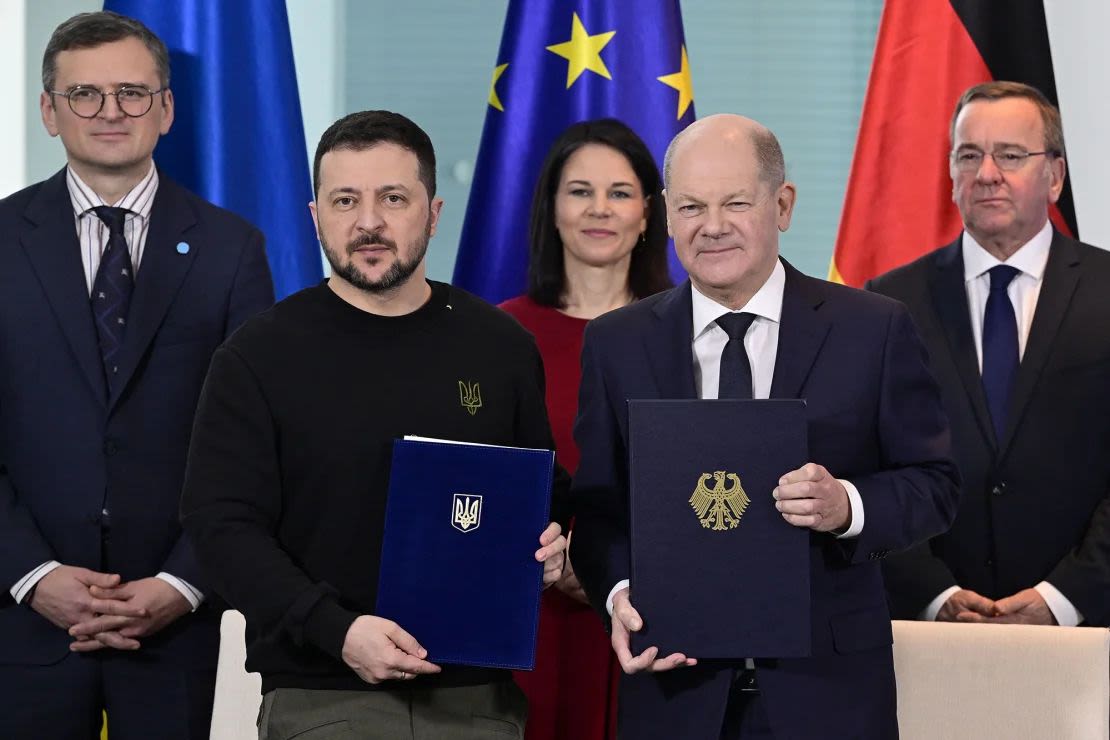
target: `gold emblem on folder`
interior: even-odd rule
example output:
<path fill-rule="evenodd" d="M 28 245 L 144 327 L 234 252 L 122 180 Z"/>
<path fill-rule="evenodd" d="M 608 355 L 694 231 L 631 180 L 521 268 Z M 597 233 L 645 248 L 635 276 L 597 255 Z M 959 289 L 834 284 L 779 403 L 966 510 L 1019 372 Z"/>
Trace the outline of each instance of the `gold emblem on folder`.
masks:
<path fill-rule="evenodd" d="M 710 473 L 703 473 L 699 478 L 697 486 L 690 498 L 689 502 L 704 528 L 721 531 L 735 528 L 750 503 L 750 499 L 742 488 L 738 475 L 721 471 Z M 707 487 L 707 481 L 713 478 L 713 487 Z"/>
<path fill-rule="evenodd" d="M 452 527 L 462 532 L 468 532 L 476 530 L 480 526 L 482 506 L 482 495 L 453 494 Z"/>
<path fill-rule="evenodd" d="M 482 405 L 479 384 L 476 380 L 469 384 L 462 380 L 458 381 L 461 405 L 473 416 Z"/>

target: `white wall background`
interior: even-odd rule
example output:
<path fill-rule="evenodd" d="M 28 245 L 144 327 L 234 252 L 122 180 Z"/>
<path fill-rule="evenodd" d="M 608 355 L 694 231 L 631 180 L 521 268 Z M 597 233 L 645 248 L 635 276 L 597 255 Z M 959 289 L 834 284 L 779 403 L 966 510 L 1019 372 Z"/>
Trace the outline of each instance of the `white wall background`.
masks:
<path fill-rule="evenodd" d="M 1080 235 L 1083 241 L 1110 249 L 1110 136 L 1106 133 L 1110 119 L 1110 44 L 1107 40 L 1107 31 L 1110 27 L 1110 4 L 1105 0 L 1044 0 L 1057 88 L 1064 128 L 1068 166 Z"/>
<path fill-rule="evenodd" d="M 9 81 L 15 81 L 15 85 L 5 85 L 5 107 L 7 114 L 0 117 L 0 171 L 0 194 L 6 194 L 23 186 L 26 181 L 24 151 L 26 143 L 25 95 L 21 94 L 23 89 L 22 82 L 26 63 L 25 42 L 24 0 L 0 0 L 0 70 L 9 70 L 5 75 Z"/>

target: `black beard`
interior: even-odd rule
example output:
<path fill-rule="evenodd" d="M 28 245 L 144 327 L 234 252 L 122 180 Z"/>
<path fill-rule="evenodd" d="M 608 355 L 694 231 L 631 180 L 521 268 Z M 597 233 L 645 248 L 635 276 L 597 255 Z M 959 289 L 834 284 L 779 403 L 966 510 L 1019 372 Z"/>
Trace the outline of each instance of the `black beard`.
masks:
<path fill-rule="evenodd" d="M 356 267 L 350 259 L 341 264 L 338 258 L 321 234 L 317 234 L 333 273 L 341 277 L 357 289 L 374 294 L 380 294 L 390 292 L 408 281 L 424 259 L 430 239 L 430 228 L 431 224 L 430 219 L 423 235 L 415 240 L 410 246 L 415 247 L 412 260 L 406 261 L 399 259 L 377 280 L 368 279 Z M 364 234 L 348 244 L 346 250 L 349 257 L 359 247 L 380 244 L 391 248 L 397 252 L 395 243 L 379 235 Z"/>

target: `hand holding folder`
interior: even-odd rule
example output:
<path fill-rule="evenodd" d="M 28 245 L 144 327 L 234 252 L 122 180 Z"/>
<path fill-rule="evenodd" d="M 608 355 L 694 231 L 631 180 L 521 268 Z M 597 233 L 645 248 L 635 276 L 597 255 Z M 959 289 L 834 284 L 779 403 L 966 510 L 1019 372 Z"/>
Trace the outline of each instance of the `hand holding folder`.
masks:
<path fill-rule="evenodd" d="M 416 639 L 393 621 L 370 615 L 362 615 L 353 622 L 346 635 L 342 650 L 343 661 L 367 683 L 374 684 L 387 680 L 406 680 L 414 678 L 418 675 L 440 673 L 441 667 L 425 660 L 428 651 L 420 645 Z"/>
<path fill-rule="evenodd" d="M 658 657 L 659 648 L 655 646 L 648 647 L 638 655 L 632 654 L 630 634 L 643 628 L 643 620 L 631 603 L 629 587 L 625 587 L 616 593 L 613 598 L 612 631 L 611 643 L 623 670 L 627 675 L 644 671 L 659 672 L 697 665 L 697 660 L 680 653 L 673 653 L 662 658 Z"/>

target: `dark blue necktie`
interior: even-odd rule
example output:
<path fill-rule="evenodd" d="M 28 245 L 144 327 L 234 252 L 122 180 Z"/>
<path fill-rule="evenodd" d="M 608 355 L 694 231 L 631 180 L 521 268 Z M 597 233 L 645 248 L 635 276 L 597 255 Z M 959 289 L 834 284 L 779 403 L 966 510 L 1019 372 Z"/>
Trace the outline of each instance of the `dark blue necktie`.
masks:
<path fill-rule="evenodd" d="M 985 310 L 982 337 L 982 382 L 995 433 L 996 441 L 1001 444 L 1006 424 L 1008 408 L 1014 380 L 1019 364 L 1019 348 L 1017 324 L 1013 306 L 1007 293 L 1008 284 L 1021 272 L 1017 269 L 1006 265 L 999 265 L 990 269 L 990 289 Z"/>
<path fill-rule="evenodd" d="M 729 339 L 722 351 L 720 367 L 718 399 L 753 399 L 753 382 L 750 363 L 744 345 L 744 338 L 748 329 L 757 316 L 750 313 L 728 313 L 716 319 L 716 323 L 728 334 Z"/>
<path fill-rule="evenodd" d="M 133 287 L 132 264 L 124 233 L 124 223 L 129 210 L 108 206 L 102 206 L 91 209 L 107 225 L 109 232 L 107 245 L 101 256 L 100 264 L 94 280 L 91 298 L 105 373 L 110 391 L 118 371 L 118 360 L 124 337 Z"/>

